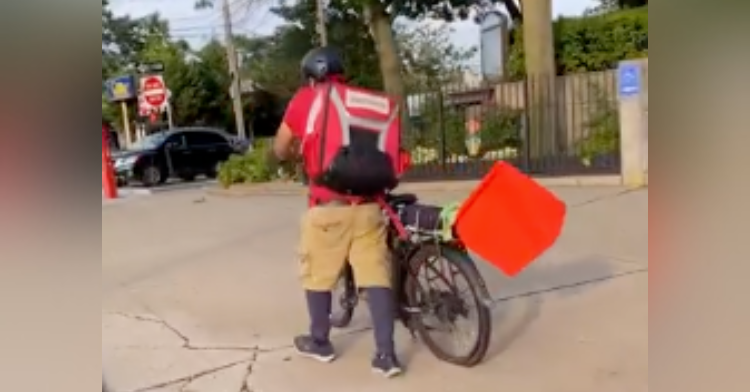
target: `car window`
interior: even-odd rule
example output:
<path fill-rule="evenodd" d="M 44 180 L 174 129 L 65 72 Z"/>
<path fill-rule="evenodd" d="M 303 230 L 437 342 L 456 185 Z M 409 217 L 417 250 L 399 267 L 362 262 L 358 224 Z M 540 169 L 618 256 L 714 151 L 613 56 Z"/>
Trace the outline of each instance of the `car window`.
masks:
<path fill-rule="evenodd" d="M 173 148 L 177 147 L 177 148 L 186 146 L 185 134 L 179 133 L 177 134 L 171 135 L 167 140 L 165 144 Z"/>
<path fill-rule="evenodd" d="M 203 147 L 214 146 L 227 145 L 228 141 L 225 137 L 213 132 L 191 132 L 187 134 L 187 142 L 190 147 Z"/>
<path fill-rule="evenodd" d="M 145 137 L 141 139 L 131 146 L 131 150 L 147 150 L 159 148 L 160 145 L 165 141 L 166 135 L 165 133 L 155 133 Z M 171 142 L 173 137 L 179 135 L 175 135 L 169 138 Z M 173 140 L 176 142 L 179 140 Z"/>

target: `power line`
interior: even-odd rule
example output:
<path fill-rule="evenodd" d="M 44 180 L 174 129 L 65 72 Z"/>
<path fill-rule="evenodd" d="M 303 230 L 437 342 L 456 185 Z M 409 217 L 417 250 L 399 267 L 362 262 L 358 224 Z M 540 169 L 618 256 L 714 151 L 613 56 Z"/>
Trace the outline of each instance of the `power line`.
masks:
<path fill-rule="evenodd" d="M 222 14 L 221 10 L 217 10 L 209 9 L 194 15 L 174 16 L 166 17 L 155 6 L 152 13 L 139 17 L 133 17 L 133 19 L 138 19 L 147 17 L 156 14 L 163 20 L 169 24 L 171 33 L 190 32 L 210 30 L 218 28 L 223 28 Z M 231 12 L 233 18 L 232 22 L 236 24 L 243 23 L 245 19 L 249 16 L 256 2 L 251 0 L 231 0 L 230 4 Z M 152 0 L 119 0 L 114 3 L 137 3 L 164 4 L 166 1 Z"/>

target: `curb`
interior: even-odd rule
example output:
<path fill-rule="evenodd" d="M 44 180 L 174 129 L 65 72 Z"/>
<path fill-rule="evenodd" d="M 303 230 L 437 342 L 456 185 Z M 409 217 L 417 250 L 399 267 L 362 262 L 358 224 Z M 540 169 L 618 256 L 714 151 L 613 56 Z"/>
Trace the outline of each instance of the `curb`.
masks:
<path fill-rule="evenodd" d="M 213 187 L 205 188 L 207 195 L 228 198 L 243 198 L 255 196 L 299 196 L 307 194 L 307 188 L 298 184 L 286 184 L 260 185 L 241 185 L 229 188 Z M 541 178 L 536 179 L 543 187 L 623 187 L 621 176 L 587 176 L 581 177 Z M 397 188 L 397 192 L 407 193 L 430 192 L 461 191 L 471 191 L 479 185 L 480 181 L 445 181 L 441 182 L 407 183 Z"/>
<path fill-rule="evenodd" d="M 147 189 L 125 188 L 120 188 L 119 191 L 121 197 L 136 196 L 149 196 L 154 194 L 153 190 Z"/>
<path fill-rule="evenodd" d="M 534 178 L 538 183 L 545 187 L 619 187 L 623 185 L 620 176 L 587 176 L 585 177 L 570 177 L 548 178 Z M 480 181 L 458 181 L 454 182 L 439 182 L 409 183 L 405 184 L 398 188 L 399 191 L 408 192 L 441 191 L 465 191 L 475 189 L 480 183 Z"/>
<path fill-rule="evenodd" d="M 154 192 L 148 189 L 123 188 L 119 188 L 117 191 L 118 195 L 118 199 L 124 198 L 132 196 L 151 196 Z M 104 192 L 102 189 L 102 196 L 104 196 Z"/>
<path fill-rule="evenodd" d="M 115 199 L 105 199 L 102 191 L 102 206 L 108 206 L 120 204 L 137 198 L 150 196 L 154 194 L 153 192 L 147 189 L 140 189 L 122 188 L 118 190 L 118 197 Z"/>
<path fill-rule="evenodd" d="M 213 187 L 206 187 L 205 191 L 207 195 L 228 198 L 242 198 L 254 196 L 299 196 L 307 194 L 307 190 L 305 186 L 288 184 L 289 185 L 278 184 L 274 186 L 264 185 L 240 185 L 229 188 Z"/>

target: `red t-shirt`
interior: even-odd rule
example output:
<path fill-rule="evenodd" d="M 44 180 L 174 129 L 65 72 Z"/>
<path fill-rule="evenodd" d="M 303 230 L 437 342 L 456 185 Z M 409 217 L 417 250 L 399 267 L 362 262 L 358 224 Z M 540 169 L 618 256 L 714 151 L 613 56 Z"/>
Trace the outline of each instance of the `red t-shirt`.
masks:
<path fill-rule="evenodd" d="M 288 105 L 283 121 L 292 131 L 295 137 L 301 140 L 304 139 L 309 113 L 316 96 L 316 89 L 308 86 L 299 89 Z M 315 200 L 326 202 L 333 199 L 342 198 L 342 196 L 325 188 L 310 183 L 310 205 L 313 206 Z"/>

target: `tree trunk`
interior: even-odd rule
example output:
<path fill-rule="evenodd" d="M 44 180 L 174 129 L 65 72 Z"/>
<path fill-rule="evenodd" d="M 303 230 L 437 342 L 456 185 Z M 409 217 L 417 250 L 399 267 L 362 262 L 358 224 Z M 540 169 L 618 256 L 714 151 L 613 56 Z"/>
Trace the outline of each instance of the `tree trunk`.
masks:
<path fill-rule="evenodd" d="M 554 43 L 552 24 L 552 0 L 521 0 L 524 21 L 522 27 L 523 29 L 527 79 L 527 105 L 526 109 L 529 116 L 528 133 L 525 141 L 528 153 L 533 162 L 548 156 L 554 156 L 559 147 L 556 94 L 556 77 Z"/>
<path fill-rule="evenodd" d="M 365 5 L 365 13 L 370 33 L 375 43 L 383 79 L 383 82 L 386 92 L 394 96 L 403 104 L 406 95 L 404 83 L 401 71 L 402 70 L 400 58 L 392 26 L 392 21 L 390 17 L 386 12 L 382 4 L 376 0 L 370 0 Z"/>

